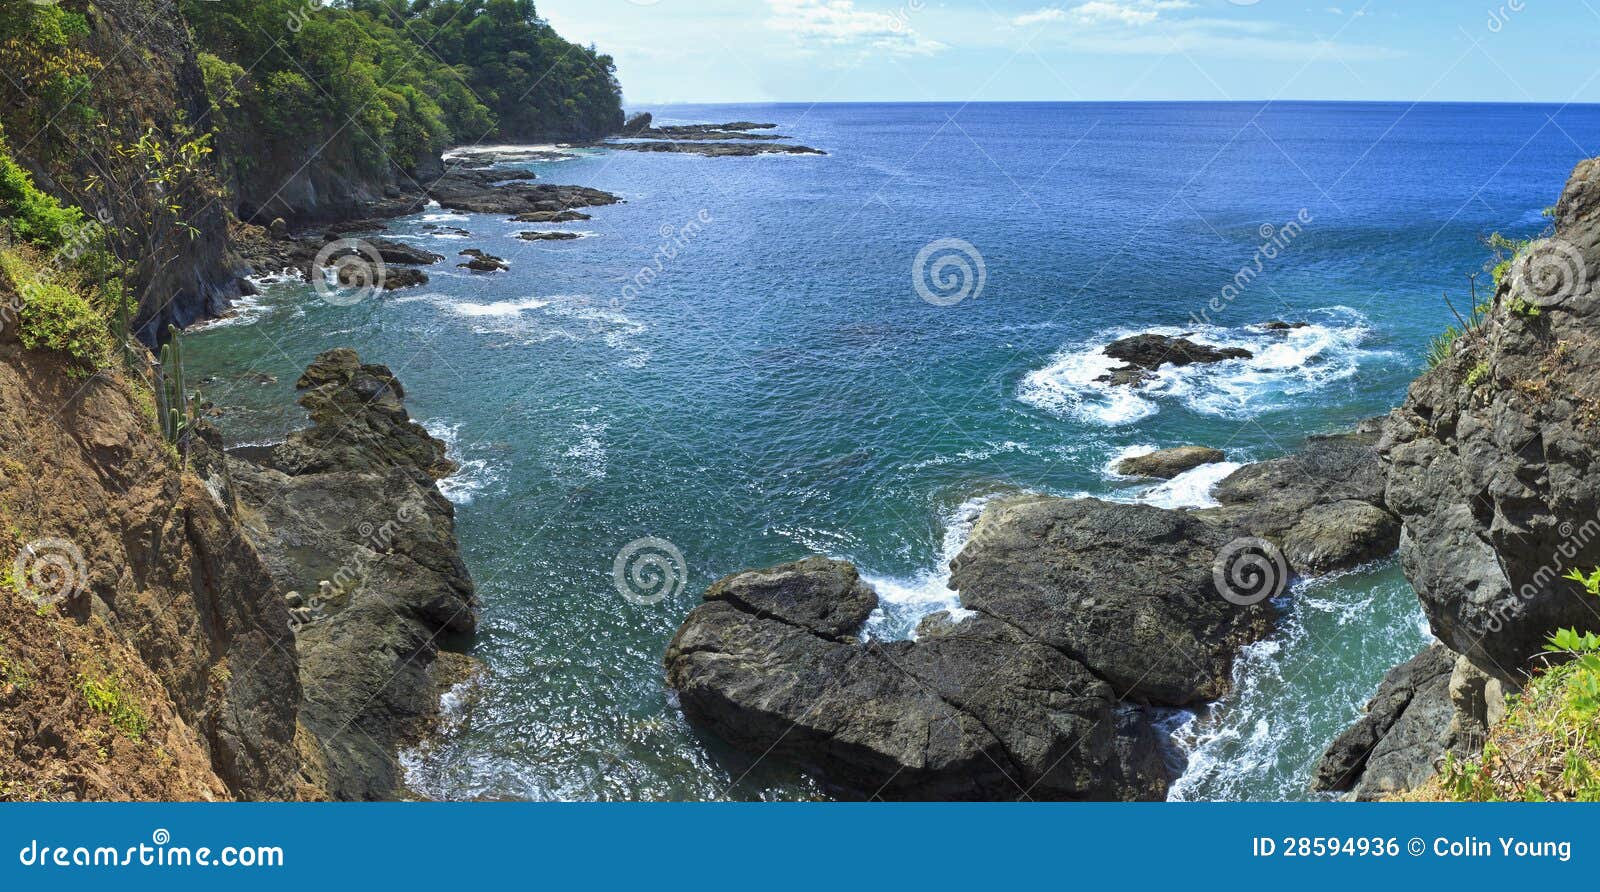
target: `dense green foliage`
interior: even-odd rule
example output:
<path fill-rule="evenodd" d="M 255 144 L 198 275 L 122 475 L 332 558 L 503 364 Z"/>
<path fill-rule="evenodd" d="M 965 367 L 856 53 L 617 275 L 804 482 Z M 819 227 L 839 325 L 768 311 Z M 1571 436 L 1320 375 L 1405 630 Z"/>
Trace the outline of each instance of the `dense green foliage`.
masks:
<path fill-rule="evenodd" d="M 107 319 L 63 273 L 53 271 L 18 249 L 0 249 L 0 277 L 5 280 L 5 289 L 21 297 L 15 312 L 18 336 L 26 349 L 59 352 L 69 361 L 73 377 L 84 377 L 106 366 L 113 353 L 113 343 Z"/>
<path fill-rule="evenodd" d="M 75 44 L 89 31 L 84 16 L 57 5 L 44 5 L 15 0 L 0 0 L 0 69 L 6 76 L 0 79 L 0 116 L 14 124 L 15 132 L 27 134 L 29 138 L 49 127 L 65 130 L 93 119 L 93 110 L 82 100 L 94 73 L 100 70 L 99 62 Z"/>
<path fill-rule="evenodd" d="M 497 137 L 593 138 L 613 132 L 621 126 L 620 92 L 610 58 L 567 42 L 538 17 L 531 0 L 388 0 L 355 0 L 323 7 L 296 0 L 184 0 L 183 8 L 202 52 L 201 62 L 225 156 L 245 170 L 263 150 L 282 156 L 346 149 L 358 168 L 380 173 L 390 162 L 406 170 L 447 145 Z"/>
<path fill-rule="evenodd" d="M 8 148 L 4 131 L 0 129 L 0 228 L 16 239 L 53 249 L 63 247 L 84 222 L 83 214 L 78 209 L 66 207 L 36 187 L 30 174 L 15 162 Z"/>

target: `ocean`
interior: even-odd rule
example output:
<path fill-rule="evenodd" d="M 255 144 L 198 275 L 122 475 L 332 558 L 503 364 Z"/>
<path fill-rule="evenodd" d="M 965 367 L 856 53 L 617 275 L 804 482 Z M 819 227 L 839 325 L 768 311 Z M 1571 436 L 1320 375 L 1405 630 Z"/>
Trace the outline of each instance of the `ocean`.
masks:
<path fill-rule="evenodd" d="M 855 562 L 885 600 L 867 631 L 882 638 L 908 637 L 922 615 L 955 605 L 946 568 L 988 498 L 1023 491 L 1202 506 L 1229 465 L 1204 468 L 1157 487 L 1115 476 L 1115 459 L 1155 447 L 1195 444 L 1224 448 L 1233 464 L 1285 455 L 1307 435 L 1340 430 L 1394 407 L 1423 366 L 1427 342 L 1470 304 L 1468 276 L 1485 266 L 1485 235 L 1536 236 L 1575 162 L 1600 150 L 1600 109 L 1573 105 L 1177 104 L 675 106 L 650 109 L 662 124 L 763 120 L 827 157 L 716 158 L 579 149 L 563 160 L 521 164 L 547 181 L 604 188 L 626 199 L 585 221 L 546 227 L 432 208 L 383 233 L 451 256 L 423 287 L 338 306 L 300 282 L 272 283 L 232 318 L 186 336 L 188 374 L 220 407 L 231 444 L 268 442 L 303 423 L 292 383 L 319 351 L 346 345 L 397 372 L 414 416 L 448 444 L 463 473 L 444 484 L 483 603 L 480 686 L 453 694 L 443 739 L 403 759 L 416 792 L 444 799 L 813 799 L 829 794 L 791 766 L 735 753 L 686 724 L 662 682 L 661 652 L 709 583 L 728 573 L 821 553 Z M 1174 799 L 1303 800 L 1316 756 L 1355 717 L 1386 671 L 1428 642 L 1423 616 L 1395 562 L 1299 584 L 1283 599 L 1283 626 L 1238 661 L 1235 692 L 1202 714 L 1173 714 L 1173 744 L 1189 762 Z M 1252 349 L 1253 360 L 1165 372 L 1143 391 L 1107 391 L 1100 348 L 1120 336 L 1149 330 Z M 612 576 L 619 551 L 645 537 L 672 543 L 686 569 L 653 604 L 623 597 Z M 455 268 L 456 252 L 472 246 L 510 260 L 510 272 L 485 277 Z M 515 233 L 545 227 L 581 233 L 579 240 L 526 242 Z M 1272 319 L 1310 323 L 1285 335 L 1259 327 Z"/>

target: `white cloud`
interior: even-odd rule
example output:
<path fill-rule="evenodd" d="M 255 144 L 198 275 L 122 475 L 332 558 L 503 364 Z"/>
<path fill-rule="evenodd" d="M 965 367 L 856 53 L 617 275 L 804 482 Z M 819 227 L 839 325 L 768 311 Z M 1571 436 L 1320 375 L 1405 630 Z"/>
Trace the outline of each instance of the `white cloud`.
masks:
<path fill-rule="evenodd" d="M 1063 21 L 1066 17 L 1065 11 L 1059 8 L 1043 8 L 1036 11 L 1016 16 L 1011 20 L 1011 24 L 1018 27 L 1025 27 L 1050 22 Z"/>
<path fill-rule="evenodd" d="M 877 12 L 857 9 L 853 0 L 767 0 L 771 13 L 768 23 L 769 27 L 789 33 L 804 40 L 823 43 L 834 47 L 849 46 L 871 47 L 897 53 L 926 55 L 946 49 L 945 44 L 923 37 L 911 25 L 911 9 L 921 9 L 920 3 L 896 13 Z"/>
<path fill-rule="evenodd" d="M 1087 24 L 1117 24 L 1129 26 L 1145 25 L 1156 21 L 1164 11 L 1192 8 L 1194 4 L 1188 0 L 1092 0 L 1072 8 L 1071 12 L 1076 19 Z"/>

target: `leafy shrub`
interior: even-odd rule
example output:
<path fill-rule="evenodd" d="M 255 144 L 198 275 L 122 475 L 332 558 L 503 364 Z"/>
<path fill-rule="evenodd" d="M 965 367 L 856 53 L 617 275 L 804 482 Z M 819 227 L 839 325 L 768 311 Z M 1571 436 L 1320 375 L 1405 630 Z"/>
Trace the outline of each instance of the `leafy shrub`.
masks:
<path fill-rule="evenodd" d="M 111 354 L 112 344 L 106 319 L 78 292 L 53 280 L 20 252 L 15 250 L 0 250 L 0 273 L 21 298 L 16 317 L 19 340 L 29 350 L 48 350 L 64 354 L 71 361 L 71 375 L 84 377 L 103 367 Z"/>
<path fill-rule="evenodd" d="M 0 221 L 11 233 L 14 238 L 53 249 L 63 247 L 85 220 L 79 209 L 62 206 L 59 202 L 36 187 L 30 174 L 12 159 L 3 132 L 0 130 Z"/>
<path fill-rule="evenodd" d="M 1600 801 L 1600 635 L 1563 628 L 1551 636 L 1544 650 L 1563 661 L 1533 679 L 1511 703 L 1506 720 L 1494 731 L 1480 758 L 1469 760 L 1447 758 L 1437 783 L 1442 797 L 1459 801 Z M 1564 577 L 1581 585 L 1589 595 L 1600 596 L 1600 570 L 1587 574 L 1575 570 Z"/>

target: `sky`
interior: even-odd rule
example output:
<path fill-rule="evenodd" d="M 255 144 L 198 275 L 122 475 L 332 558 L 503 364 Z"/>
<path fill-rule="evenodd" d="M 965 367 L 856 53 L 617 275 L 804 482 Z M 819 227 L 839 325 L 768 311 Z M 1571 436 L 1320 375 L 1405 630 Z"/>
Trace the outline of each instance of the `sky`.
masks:
<path fill-rule="evenodd" d="M 630 106 L 679 102 L 1277 100 L 1600 102 L 1600 0 L 1334 0 L 1338 5 L 1294 0 L 832 0 L 539 0 L 538 9 L 564 36 L 614 55 Z"/>

